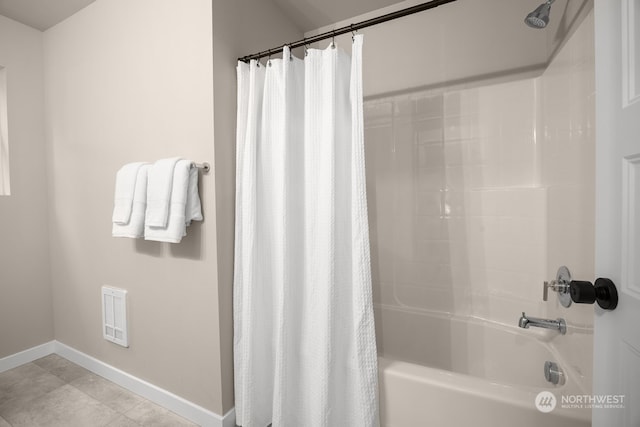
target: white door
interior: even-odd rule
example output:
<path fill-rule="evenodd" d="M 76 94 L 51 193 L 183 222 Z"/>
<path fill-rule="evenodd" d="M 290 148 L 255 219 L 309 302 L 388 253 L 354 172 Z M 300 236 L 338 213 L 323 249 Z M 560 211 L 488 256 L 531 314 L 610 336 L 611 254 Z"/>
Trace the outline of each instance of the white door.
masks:
<path fill-rule="evenodd" d="M 611 278 L 617 287 L 620 299 L 615 311 L 605 311 L 595 306 L 594 358 L 594 396 L 622 396 L 624 407 L 619 409 L 603 408 L 593 409 L 593 427 L 640 427 L 640 0 L 595 0 L 596 109 L 596 276 Z"/>

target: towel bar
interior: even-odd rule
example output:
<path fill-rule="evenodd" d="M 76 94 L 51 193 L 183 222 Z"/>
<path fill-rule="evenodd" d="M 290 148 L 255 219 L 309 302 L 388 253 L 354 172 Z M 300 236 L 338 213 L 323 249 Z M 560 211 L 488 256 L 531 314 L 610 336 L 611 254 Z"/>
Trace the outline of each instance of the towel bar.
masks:
<path fill-rule="evenodd" d="M 210 164 L 206 162 L 202 163 L 192 163 L 191 166 L 193 168 L 198 168 L 203 170 L 203 173 L 208 173 L 210 170 Z"/>

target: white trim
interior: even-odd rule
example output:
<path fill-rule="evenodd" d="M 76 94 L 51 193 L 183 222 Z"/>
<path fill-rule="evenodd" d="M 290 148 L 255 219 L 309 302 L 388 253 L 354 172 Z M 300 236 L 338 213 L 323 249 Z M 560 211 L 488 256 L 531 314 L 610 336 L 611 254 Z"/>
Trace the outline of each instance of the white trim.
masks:
<path fill-rule="evenodd" d="M 636 43 L 637 37 L 637 33 L 640 29 L 636 27 L 640 22 L 636 22 L 636 15 L 637 13 L 635 0 L 623 0 L 621 21 L 622 21 L 621 39 L 622 53 L 622 81 L 623 95 L 622 93 L 623 109 L 639 101 L 640 101 L 640 88 L 637 87 L 637 75 L 640 71 L 638 68 L 640 64 L 636 54 L 637 47 Z"/>
<path fill-rule="evenodd" d="M 93 357 L 83 353 L 64 344 L 56 341 L 55 346 L 55 352 L 59 355 L 127 389 L 201 426 L 212 427 L 220 427 L 235 426 L 235 413 L 231 411 L 223 417 L 211 411 L 172 393 L 105 363 Z"/>
<path fill-rule="evenodd" d="M 52 341 L 7 357 L 0 359 L 0 373 L 5 371 L 48 355 L 54 353 L 71 361 L 82 367 L 115 383 L 203 427 L 235 427 L 235 412 L 233 408 L 223 416 L 217 414 L 190 401 L 105 363 L 95 358 L 57 341 Z"/>
<path fill-rule="evenodd" d="M 42 344 L 0 359 L 0 373 L 4 372 L 27 363 L 29 363 L 40 358 L 48 355 L 54 353 L 55 345 L 56 341 L 52 341 Z"/>
<path fill-rule="evenodd" d="M 621 226 L 622 254 L 621 265 L 622 281 L 622 289 L 640 300 L 640 287 L 637 282 L 638 278 L 636 263 L 636 258 L 639 254 L 640 243 L 637 236 L 639 234 L 637 218 L 639 213 L 638 208 L 640 202 L 638 195 L 640 191 L 640 153 L 623 157 L 622 176 L 622 222 Z"/>
<path fill-rule="evenodd" d="M 236 420 L 235 407 L 230 410 L 223 416 L 222 425 L 224 427 L 238 427 L 235 422 Z"/>

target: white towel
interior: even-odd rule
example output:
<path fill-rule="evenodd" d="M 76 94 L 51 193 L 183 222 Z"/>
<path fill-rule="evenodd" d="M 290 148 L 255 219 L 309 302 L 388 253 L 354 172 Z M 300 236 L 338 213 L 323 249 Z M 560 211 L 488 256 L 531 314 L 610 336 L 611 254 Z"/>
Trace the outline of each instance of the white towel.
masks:
<path fill-rule="evenodd" d="M 143 236 L 144 230 L 144 224 L 146 207 L 147 185 L 148 172 L 151 167 L 151 164 L 142 164 L 139 168 L 137 174 L 130 218 L 127 224 L 122 224 L 114 223 L 112 229 L 112 235 L 115 237 L 139 238 Z"/>
<path fill-rule="evenodd" d="M 191 167 L 192 162 L 188 160 L 179 160 L 175 166 L 172 182 L 172 189 L 170 197 L 170 204 L 167 227 L 156 227 L 146 223 L 144 234 L 145 240 L 149 240 L 174 243 L 179 243 L 186 234 L 186 227 L 194 220 L 198 221 L 202 220 L 201 205 L 197 187 L 198 173 L 197 169 Z"/>
<path fill-rule="evenodd" d="M 198 169 L 195 167 L 190 167 L 189 175 L 188 190 L 187 196 L 185 218 L 186 226 L 190 225 L 192 221 L 203 221 L 201 206 L 201 203 L 198 190 Z"/>
<path fill-rule="evenodd" d="M 172 185 L 176 164 L 180 158 L 175 158 L 161 159 L 154 163 L 149 172 L 147 194 L 147 207 L 145 221 L 145 225 L 162 228 L 167 226 L 169 215 L 169 211 L 172 189 Z"/>
<path fill-rule="evenodd" d="M 125 165 L 117 171 L 116 178 L 114 204 L 112 219 L 113 224 L 125 224 L 129 223 L 132 211 L 132 207 L 136 182 L 139 168 L 145 162 L 133 162 Z"/>

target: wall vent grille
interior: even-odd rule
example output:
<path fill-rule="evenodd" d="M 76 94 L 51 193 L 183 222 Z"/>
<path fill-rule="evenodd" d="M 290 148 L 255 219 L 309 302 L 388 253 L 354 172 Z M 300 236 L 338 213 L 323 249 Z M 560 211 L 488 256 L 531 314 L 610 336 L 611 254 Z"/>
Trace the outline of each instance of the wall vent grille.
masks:
<path fill-rule="evenodd" d="M 124 347 L 128 347 L 127 320 L 126 299 L 127 291 L 110 287 L 102 286 L 102 293 L 103 330 L 103 337 L 107 340 Z"/>

